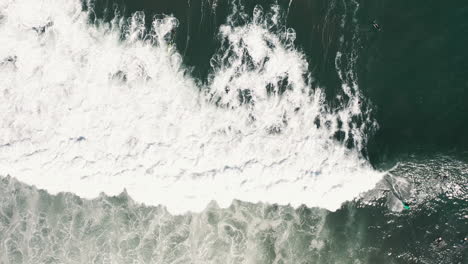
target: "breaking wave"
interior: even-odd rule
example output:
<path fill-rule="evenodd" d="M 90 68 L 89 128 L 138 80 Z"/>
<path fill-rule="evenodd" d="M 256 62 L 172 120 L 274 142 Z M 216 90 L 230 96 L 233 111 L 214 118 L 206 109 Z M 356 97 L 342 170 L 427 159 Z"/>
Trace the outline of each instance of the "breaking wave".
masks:
<path fill-rule="evenodd" d="M 341 36 L 342 50 L 337 54 L 336 67 L 343 84 L 338 107 L 329 107 L 322 88 L 312 87 L 306 57 L 294 45 L 295 31 L 284 26 L 284 14 L 277 5 L 266 11 L 257 6 L 252 14 L 246 14 L 238 4 L 218 33 L 220 47 L 211 60 L 211 72 L 207 81 L 203 82 L 191 76 L 173 42 L 178 23 L 175 17 L 163 15 L 154 18 L 151 29 L 145 27 L 145 12 L 136 12 L 129 20 L 117 17 L 109 23 L 88 23 L 89 11 L 83 11 L 80 1 L 52 0 L 1 0 L 0 5 L 0 78 L 3 82 L 0 99 L 0 172 L 53 193 L 69 191 L 86 198 L 97 197 L 101 191 L 112 196 L 126 190 L 135 201 L 153 205 L 162 204 L 171 212 L 202 211 L 212 199 L 225 208 L 235 199 L 252 202 L 315 206 L 335 210 L 344 202 L 375 186 L 383 174 L 373 169 L 361 152 L 366 146 L 366 132 L 375 126 L 364 107 L 352 66 L 342 67 L 342 60 L 353 61 L 356 55 Z"/>

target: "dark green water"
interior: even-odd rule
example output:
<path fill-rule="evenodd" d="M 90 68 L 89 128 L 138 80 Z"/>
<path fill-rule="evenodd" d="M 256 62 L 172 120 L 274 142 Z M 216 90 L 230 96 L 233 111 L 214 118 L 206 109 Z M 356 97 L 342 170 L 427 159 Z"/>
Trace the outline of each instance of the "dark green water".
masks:
<path fill-rule="evenodd" d="M 283 11 L 285 25 L 296 31 L 295 46 L 306 54 L 313 87 L 324 87 L 330 106 L 340 108 L 341 82 L 335 65 L 343 15 L 348 13 L 341 53 L 357 52 L 356 61 L 344 61 L 340 67 L 352 70 L 356 75 L 360 89 L 369 101 L 363 103 L 380 127 L 368 132 L 369 142 L 362 151 L 376 169 L 390 171 L 385 179 L 374 189 L 349 202 L 334 212 L 316 208 L 282 206 L 236 201 L 229 207 L 223 209 L 212 203 L 203 212 L 172 215 L 162 206 L 147 206 L 135 202 L 125 194 L 114 197 L 103 195 L 91 201 L 68 193 L 53 195 L 22 183 L 9 176 L 0 178 L 0 263 L 285 263 L 403 263 L 468 263 L 468 242 L 462 242 L 468 235 L 468 50 L 468 1 L 406 0 L 345 0 L 341 1 L 319 0 L 277 1 Z M 127 18 L 137 11 L 145 11 L 148 28 L 155 15 L 172 14 L 181 22 L 175 34 L 175 42 L 190 75 L 205 84 L 210 77 L 210 60 L 221 44 L 216 35 L 232 10 L 231 2 L 224 0 L 182 0 L 162 1 L 140 0 L 97 0 L 82 2 L 86 10 L 93 10 L 89 17 L 89 23 L 98 26 L 112 20 L 116 11 Z M 245 14 L 251 14 L 255 6 L 260 5 L 266 10 L 275 2 L 268 0 L 242 1 Z M 382 27 L 381 31 L 375 30 L 371 24 L 374 20 Z M 402 200 L 409 204 L 410 210 L 402 209 Z M 359 29 L 358 38 L 352 38 L 355 27 Z M 347 75 L 345 82 L 356 80 Z"/>
<path fill-rule="evenodd" d="M 357 23 L 360 29 L 357 68 L 360 88 L 372 102 L 376 120 L 380 127 L 368 146 L 371 160 L 380 161 L 387 156 L 418 149 L 425 149 L 429 151 L 466 150 L 468 146 L 468 110 L 467 105 L 468 95 L 467 68 L 468 54 L 466 48 L 468 41 L 468 4 L 461 0 L 454 0 L 447 3 L 435 0 L 417 0 L 413 1 L 399 0 L 360 0 L 357 15 Z M 148 26 L 155 14 L 172 14 L 179 19 L 180 25 L 177 31 L 177 47 L 184 57 L 184 62 L 193 68 L 193 74 L 204 81 L 209 73 L 209 61 L 219 44 L 216 38 L 219 26 L 225 23 L 231 8 L 228 1 L 208 1 L 192 0 L 156 1 L 140 0 L 136 1 L 98 0 L 95 4 L 98 18 L 112 19 L 116 7 L 127 16 L 136 11 L 145 10 Z M 286 25 L 294 29 L 297 35 L 296 45 L 307 55 L 310 69 L 317 85 L 325 88 L 331 102 L 342 89 L 335 67 L 335 56 L 338 48 L 339 26 L 343 14 L 352 12 L 356 5 L 351 1 L 308 0 L 304 1 L 286 1 L 253 0 L 241 2 L 249 15 L 257 4 L 267 9 L 272 3 L 278 3 L 287 12 Z M 374 20 L 383 28 L 381 32 L 376 31 L 371 25 Z M 347 26 L 348 34 L 353 29 Z"/>

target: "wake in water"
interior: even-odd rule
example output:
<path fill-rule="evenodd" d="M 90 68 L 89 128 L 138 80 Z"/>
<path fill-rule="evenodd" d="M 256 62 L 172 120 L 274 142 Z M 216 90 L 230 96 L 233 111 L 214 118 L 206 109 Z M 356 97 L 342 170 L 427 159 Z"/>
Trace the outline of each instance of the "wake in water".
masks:
<path fill-rule="evenodd" d="M 281 10 L 276 6 L 265 13 L 259 6 L 251 16 L 234 5 L 233 13 L 219 31 L 220 48 L 211 60 L 212 72 L 207 83 L 203 84 L 188 75 L 172 40 L 178 24 L 177 19 L 168 15 L 154 19 L 151 30 L 145 28 L 143 12 L 137 12 L 128 21 L 118 17 L 108 24 L 88 25 L 88 13 L 82 11 L 80 1 L 50 0 L 34 1 L 30 0 L 2 1 L 0 5 L 0 78 L 3 82 L 0 100 L 0 172 L 53 192 L 69 191 L 90 199 L 100 193 L 117 194 L 125 188 L 131 197 L 140 202 L 165 205 L 173 213 L 202 210 L 212 199 L 224 208 L 234 200 L 324 207 L 331 210 L 337 209 L 342 203 L 375 186 L 383 174 L 374 170 L 360 152 L 365 146 L 366 136 L 364 132 L 373 125 L 360 110 L 361 96 L 354 78 L 347 73 L 340 73 L 343 79 L 343 98 L 337 110 L 327 107 L 322 89 L 311 87 L 307 61 L 302 53 L 294 47 L 295 31 L 285 27 Z M 121 40 L 121 30 L 125 31 L 125 40 Z"/>

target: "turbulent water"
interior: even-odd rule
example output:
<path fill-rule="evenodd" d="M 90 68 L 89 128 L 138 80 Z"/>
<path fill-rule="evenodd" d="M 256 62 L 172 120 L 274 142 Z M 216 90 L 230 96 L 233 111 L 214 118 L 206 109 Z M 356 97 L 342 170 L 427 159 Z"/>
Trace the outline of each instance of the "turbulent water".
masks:
<path fill-rule="evenodd" d="M 0 0 L 0 176 L 0 263 L 464 263 L 467 258 L 468 214 L 467 203 L 468 161 L 462 140 L 450 153 L 445 150 L 454 147 L 444 141 L 444 148 L 399 147 L 384 143 L 393 141 L 386 131 L 394 129 L 380 100 L 374 96 L 379 86 L 364 70 L 369 65 L 379 65 L 372 56 L 376 38 L 387 36 L 386 27 L 379 31 L 363 18 L 366 11 L 376 7 L 366 1 L 276 1 L 178 1 L 163 4 L 150 1 Z"/>
<path fill-rule="evenodd" d="M 85 197 L 96 197 L 99 193 L 118 194 L 125 188 L 135 200 L 155 205 L 164 203 L 171 212 L 200 211 L 213 199 L 225 207 L 234 199 L 256 202 L 263 201 L 297 206 L 303 204 L 335 209 L 342 203 L 373 187 L 381 177 L 358 152 L 365 140 L 363 132 L 369 121 L 363 120 L 359 105 L 360 95 L 356 87 L 343 83 L 343 94 L 349 97 L 339 109 L 330 109 L 324 101 L 322 88 L 313 89 L 308 82 L 307 61 L 294 46 L 295 31 L 281 25 L 281 15 L 276 5 L 264 14 L 261 7 L 256 7 L 251 16 L 235 7 L 226 23 L 220 27 L 218 37 L 222 44 L 211 59 L 212 70 L 206 84 L 200 84 L 185 72 L 180 56 L 171 43 L 171 33 L 176 30 L 177 20 L 170 16 L 156 18 L 146 33 L 143 13 L 137 12 L 126 21 L 115 19 L 109 24 L 98 27 L 87 24 L 87 13 L 82 11 L 80 2 L 61 1 L 44 2 L 48 13 L 23 6 L 29 1 L 18 1 L 8 5 L 8 17 L 3 26 L 2 58 L 11 56 L 1 73 L 5 83 L 2 101 L 4 122 L 0 171 L 52 192 L 69 191 Z M 341 133 L 344 141 L 355 147 L 349 148 L 333 139 L 336 133 Z M 39 33 L 31 29 L 35 25 L 46 27 Z M 337 56 L 337 67 L 343 76 L 339 64 L 343 55 Z M 125 38 L 122 42 L 119 37 L 122 31 Z"/>
<path fill-rule="evenodd" d="M 398 213 L 402 206 L 385 186 L 379 186 L 362 201 L 344 204 L 342 208 L 334 212 L 316 208 L 281 206 L 235 201 L 227 208 L 221 209 L 215 204 L 210 204 L 203 212 L 179 215 L 173 215 L 162 206 L 150 207 L 138 204 L 125 193 L 115 197 L 102 196 L 92 200 L 85 200 L 69 193 L 52 195 L 18 182 L 12 178 L 3 178 L 0 185 L 0 231 L 2 246 L 1 260 L 5 263 L 464 263 L 467 256 L 467 245 L 460 241 L 466 234 L 467 211 L 466 202 L 466 175 L 468 168 L 467 162 L 444 156 L 411 158 L 407 162 L 401 163 L 391 171 L 395 178 L 394 188 L 413 203 L 411 210 Z M 449 181 L 439 182 L 438 175 L 458 175 Z M 433 241 L 438 237 L 444 237 L 440 244 Z"/>

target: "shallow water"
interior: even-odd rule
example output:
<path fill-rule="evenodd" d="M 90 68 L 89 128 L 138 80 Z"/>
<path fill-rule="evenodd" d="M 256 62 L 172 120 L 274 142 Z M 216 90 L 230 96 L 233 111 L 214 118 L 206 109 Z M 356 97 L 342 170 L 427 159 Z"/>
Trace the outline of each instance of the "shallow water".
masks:
<path fill-rule="evenodd" d="M 126 193 L 113 197 L 102 195 L 98 199 L 86 200 L 69 193 L 52 195 L 18 182 L 10 177 L 2 178 L 0 189 L 1 205 L 0 237 L 4 252 L 1 259 L 6 263 L 463 263 L 467 256 L 467 244 L 462 242 L 467 233 L 466 225 L 468 221 L 466 179 L 468 168 L 465 161 L 446 155 L 404 158 L 392 171 L 395 189 L 411 206 L 411 210 L 404 210 L 386 182 L 357 200 L 343 204 L 341 208 L 334 212 L 316 208 L 283 206 L 235 201 L 227 208 L 221 209 L 214 202 L 201 212 L 173 216 L 162 206 L 154 207 L 135 203 Z M 450 178 L 444 181 L 435 177 L 449 172 Z M 434 241 L 442 236 L 443 242 Z"/>

